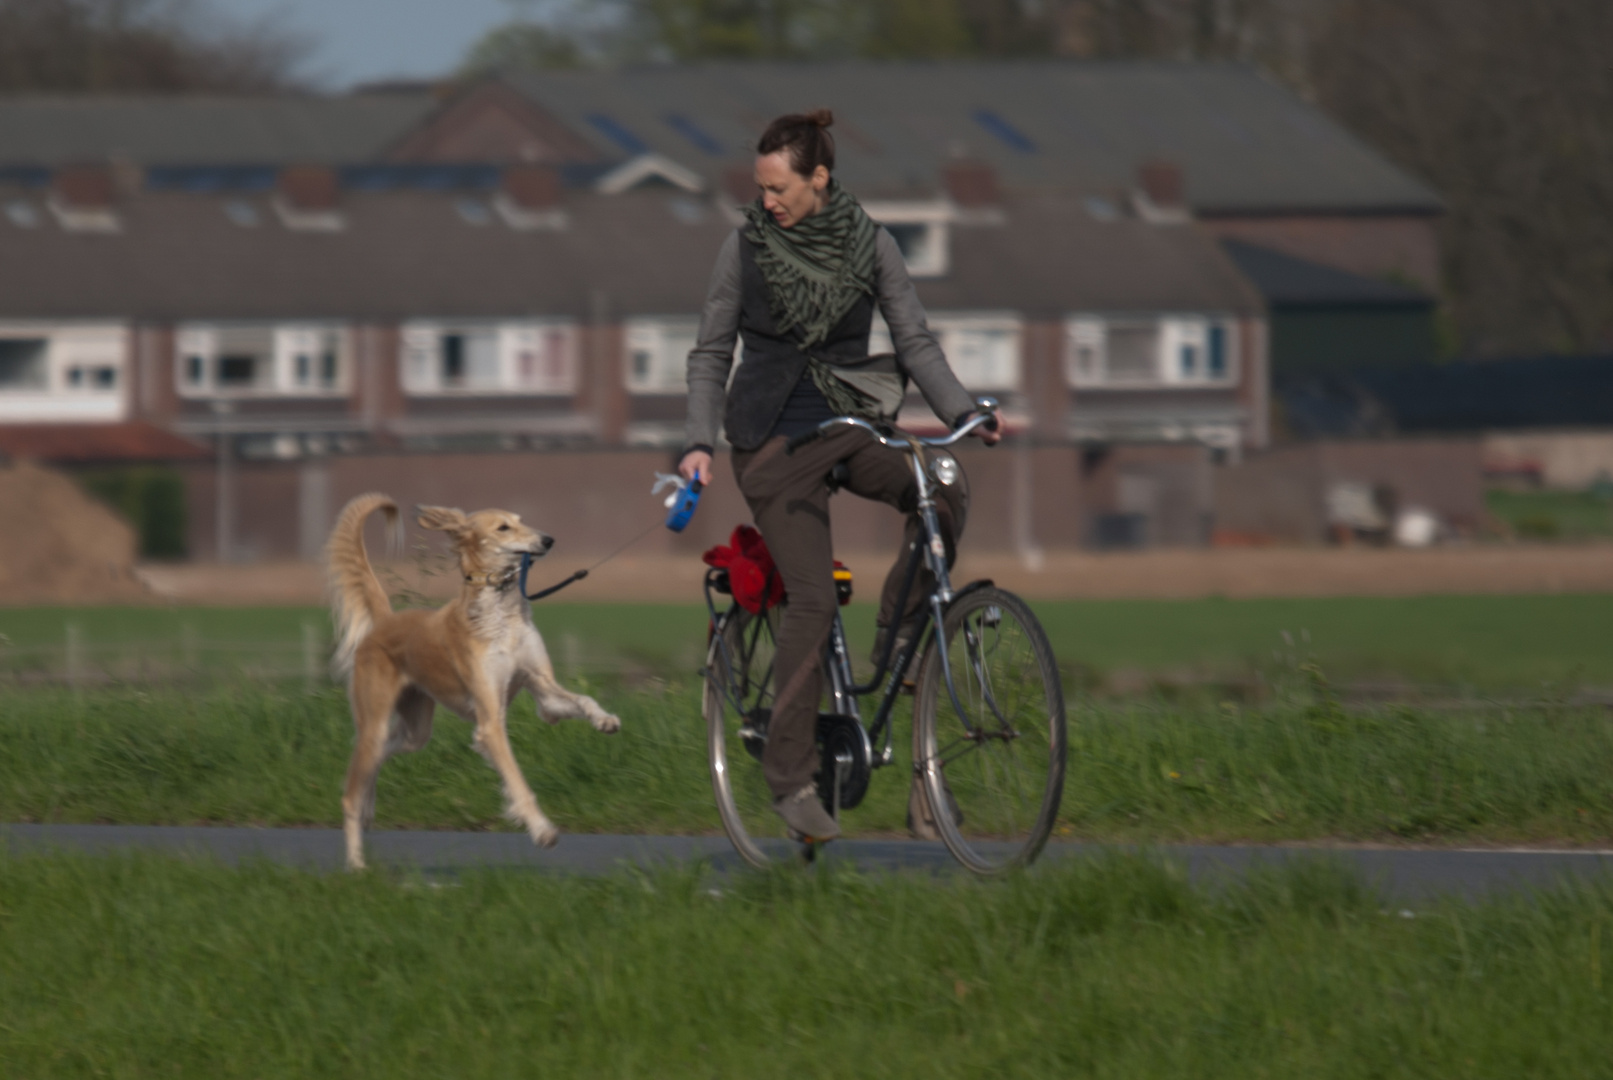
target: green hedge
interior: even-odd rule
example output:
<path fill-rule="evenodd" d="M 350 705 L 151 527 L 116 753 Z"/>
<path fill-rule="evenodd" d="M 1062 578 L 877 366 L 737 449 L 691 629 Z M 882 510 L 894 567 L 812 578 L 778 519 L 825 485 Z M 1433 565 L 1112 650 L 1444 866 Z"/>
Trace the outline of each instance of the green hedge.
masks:
<path fill-rule="evenodd" d="M 78 474 L 80 482 L 87 492 L 109 505 L 135 527 L 139 540 L 139 551 L 142 558 L 184 558 L 187 553 L 187 509 L 184 482 L 177 470 L 160 465 L 91 470 Z"/>

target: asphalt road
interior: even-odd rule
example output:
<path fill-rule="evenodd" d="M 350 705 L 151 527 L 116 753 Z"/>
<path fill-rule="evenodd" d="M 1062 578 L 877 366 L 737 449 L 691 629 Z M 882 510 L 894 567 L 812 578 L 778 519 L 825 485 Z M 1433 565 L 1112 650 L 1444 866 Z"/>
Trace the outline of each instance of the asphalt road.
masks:
<path fill-rule="evenodd" d="M 1343 861 L 1392 898 L 1409 901 L 1449 895 L 1471 898 L 1503 891 L 1548 887 L 1567 879 L 1599 879 L 1613 883 L 1613 851 L 1584 851 L 1322 848 L 1312 846 L 1160 845 L 1146 850 L 1184 866 L 1194 881 L 1209 881 L 1243 873 L 1254 865 L 1320 859 Z M 571 834 L 550 850 L 537 850 L 523 834 L 426 831 L 378 831 L 367 834 L 367 853 L 372 864 L 408 865 L 428 874 L 449 874 L 468 867 L 501 866 L 556 873 L 603 874 L 628 866 L 644 867 L 704 860 L 719 874 L 744 869 L 724 837 Z M 0 825 L 0 849 L 21 854 L 55 850 L 94 853 L 151 849 L 214 858 L 230 864 L 257 858 L 322 871 L 341 868 L 344 844 L 339 830 L 89 825 Z M 830 845 L 824 858 L 874 871 L 960 872 L 942 845 L 900 840 L 847 839 Z M 1048 845 L 1044 861 L 1091 857 L 1109 849 L 1096 844 L 1059 842 Z"/>

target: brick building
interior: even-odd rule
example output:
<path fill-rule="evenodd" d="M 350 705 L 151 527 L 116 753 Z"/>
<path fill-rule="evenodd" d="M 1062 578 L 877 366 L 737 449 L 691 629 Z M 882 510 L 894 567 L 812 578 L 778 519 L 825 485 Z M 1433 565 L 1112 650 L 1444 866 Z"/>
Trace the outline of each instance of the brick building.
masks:
<path fill-rule="evenodd" d="M 152 423 L 215 447 L 220 468 L 193 476 L 194 553 L 266 557 L 311 552 L 348 487 L 374 486 L 365 476 L 436 474 L 422 454 L 473 454 L 493 502 L 549 452 L 639 456 L 661 466 L 681 439 L 683 366 L 716 249 L 751 196 L 748 148 L 771 115 L 810 104 L 836 109 L 842 180 L 898 238 L 941 343 L 966 386 L 1004 399 L 1020 450 L 980 460 L 994 494 L 1004 494 L 1000 546 L 1202 541 L 1208 534 L 1208 467 L 1268 441 L 1267 302 L 1217 240 L 1232 235 L 1356 273 L 1432 274 L 1432 196 L 1297 100 L 1247 71 L 1223 66 L 1058 64 L 735 65 L 542 75 L 481 83 L 448 96 L 408 94 L 330 99 L 14 100 L 0 104 L 0 423 Z M 607 543 L 614 523 L 581 529 Z M 916 397 L 907 417 L 927 420 Z"/>

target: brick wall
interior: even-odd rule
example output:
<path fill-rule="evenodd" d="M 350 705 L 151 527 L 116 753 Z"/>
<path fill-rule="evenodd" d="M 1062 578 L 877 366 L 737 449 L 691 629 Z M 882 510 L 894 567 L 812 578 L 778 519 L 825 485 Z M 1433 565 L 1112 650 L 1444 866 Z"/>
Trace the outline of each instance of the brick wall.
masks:
<path fill-rule="evenodd" d="M 526 521 L 557 538 L 556 556 L 570 560 L 597 557 L 665 515 L 649 491 L 655 471 L 672 471 L 672 454 L 661 450 L 621 450 L 536 453 L 434 454 L 375 453 L 286 462 L 238 462 L 233 469 L 233 545 L 239 558 L 288 559 L 313 556 L 341 506 L 357 494 L 376 490 L 390 493 L 401 505 L 442 504 L 471 510 L 497 506 L 520 513 Z M 1080 489 L 1080 450 L 1066 447 L 1041 448 L 1024 443 L 988 449 L 978 445 L 962 447 L 958 455 L 971 485 L 972 505 L 965 541 L 977 551 L 1006 551 L 1077 546 L 1085 530 Z M 729 471 L 726 456 L 719 456 L 715 481 L 703 497 L 697 516 L 683 535 L 656 528 L 633 550 L 642 554 L 697 553 L 727 537 L 733 526 L 751 519 Z M 889 507 L 841 493 L 831 503 L 837 545 L 844 550 L 891 550 L 899 543 L 903 518 Z M 191 552 L 200 561 L 216 559 L 215 464 L 187 466 Z"/>
<path fill-rule="evenodd" d="M 1218 469 L 1214 475 L 1215 526 L 1225 534 L 1289 543 L 1320 543 L 1327 538 L 1326 492 L 1334 483 L 1351 482 L 1392 487 L 1399 507 L 1420 506 L 1428 509 L 1461 532 L 1477 530 L 1485 515 L 1482 441 L 1476 438 L 1320 442 L 1291 445 L 1248 457 L 1239 464 Z"/>

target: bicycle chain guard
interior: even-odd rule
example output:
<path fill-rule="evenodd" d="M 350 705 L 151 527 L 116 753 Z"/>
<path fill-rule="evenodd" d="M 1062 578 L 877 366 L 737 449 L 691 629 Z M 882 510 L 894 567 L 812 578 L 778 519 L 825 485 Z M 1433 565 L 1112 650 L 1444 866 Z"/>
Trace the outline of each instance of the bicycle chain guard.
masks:
<path fill-rule="evenodd" d="M 821 765 L 816 781 L 819 798 L 831 814 L 835 814 L 836 788 L 840 809 L 850 809 L 860 804 L 867 792 L 873 767 L 873 753 L 867 732 L 856 718 L 844 715 L 823 713 L 818 715 L 817 738 L 821 754 Z"/>

